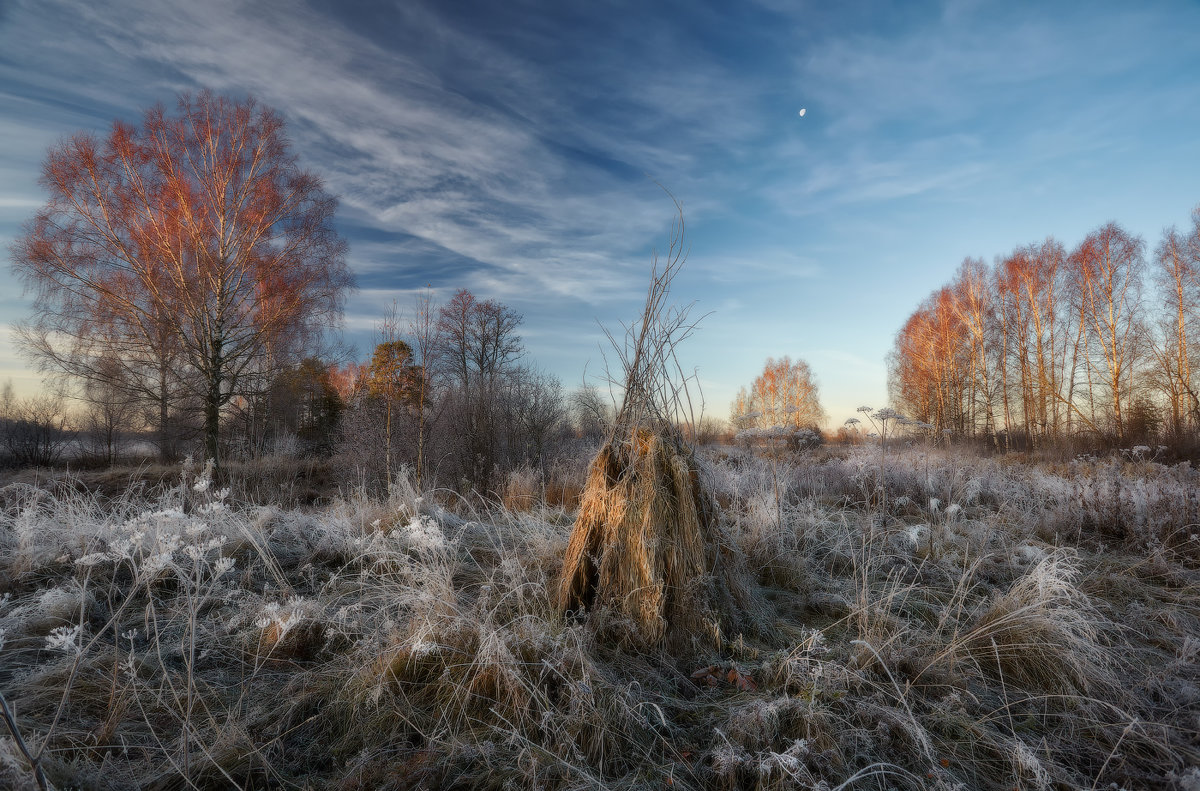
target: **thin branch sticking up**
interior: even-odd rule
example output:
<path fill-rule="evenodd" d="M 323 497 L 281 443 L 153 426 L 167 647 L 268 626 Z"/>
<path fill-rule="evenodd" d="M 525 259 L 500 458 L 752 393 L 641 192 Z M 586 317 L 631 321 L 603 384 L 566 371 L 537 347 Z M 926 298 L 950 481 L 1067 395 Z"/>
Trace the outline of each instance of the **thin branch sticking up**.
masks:
<path fill-rule="evenodd" d="M 685 263 L 689 250 L 685 242 L 685 226 L 681 202 L 668 192 L 675 207 L 676 216 L 672 223 L 668 251 L 661 259 L 656 250 L 653 257 L 650 281 L 641 317 L 629 325 L 622 324 L 623 337 L 619 339 L 607 328 L 603 329 L 620 365 L 618 377 L 606 363 L 608 383 L 623 389 L 623 397 L 613 428 L 615 433 L 626 433 L 648 423 L 668 424 L 681 419 L 694 426 L 695 420 L 690 384 L 699 384 L 695 373 L 687 374 L 678 360 L 676 351 L 679 344 L 691 336 L 705 316 L 692 318 L 693 303 L 678 307 L 669 303 L 672 282 Z"/>

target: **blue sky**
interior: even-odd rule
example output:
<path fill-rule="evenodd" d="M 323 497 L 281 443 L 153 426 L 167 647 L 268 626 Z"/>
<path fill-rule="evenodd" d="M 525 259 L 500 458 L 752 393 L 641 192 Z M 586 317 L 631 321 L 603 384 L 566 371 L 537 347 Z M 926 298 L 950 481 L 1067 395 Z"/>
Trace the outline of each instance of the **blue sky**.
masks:
<path fill-rule="evenodd" d="M 658 182 L 683 202 L 692 253 L 675 292 L 708 317 L 680 356 L 699 371 L 708 412 L 724 418 L 734 391 L 752 380 L 768 356 L 792 355 L 810 362 L 834 426 L 860 405 L 885 403 L 885 357 L 897 329 L 924 296 L 947 280 L 964 256 L 993 257 L 1052 234 L 1070 247 L 1101 223 L 1114 219 L 1155 246 L 1164 225 L 1184 225 L 1200 195 L 1200 3 L 1030 3 L 548 2 L 233 2 L 199 0 L 93 3 L 0 0 L 0 242 L 6 247 L 45 198 L 36 181 L 47 146 L 80 129 L 104 132 L 115 118 L 136 121 L 145 107 L 201 87 L 239 96 L 251 93 L 286 116 L 297 154 L 342 200 L 338 218 L 361 289 L 348 304 L 347 335 L 367 354 L 373 326 L 395 299 L 403 311 L 426 282 L 442 297 L 463 286 L 522 311 L 529 358 L 571 386 L 601 369 L 599 322 L 613 328 L 637 315 L 653 248 L 665 246 L 673 209 Z M 6 337 L 0 337 L 0 372 L 26 391 L 37 381 Z M 28 304 L 6 268 L 0 274 L 0 323 L 24 316 Z"/>

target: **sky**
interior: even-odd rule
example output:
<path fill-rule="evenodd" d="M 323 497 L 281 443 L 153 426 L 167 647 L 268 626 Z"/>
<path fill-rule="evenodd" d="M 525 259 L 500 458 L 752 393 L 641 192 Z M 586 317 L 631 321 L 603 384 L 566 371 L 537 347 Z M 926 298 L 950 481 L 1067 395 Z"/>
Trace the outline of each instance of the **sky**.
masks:
<path fill-rule="evenodd" d="M 47 197 L 37 180 L 48 147 L 81 129 L 104 135 L 115 119 L 137 122 L 146 108 L 203 88 L 236 97 L 251 95 L 284 115 L 296 155 L 340 200 L 337 222 L 360 287 L 347 304 L 345 338 L 367 358 L 377 325 L 394 303 L 403 315 L 424 286 L 442 301 L 462 287 L 522 312 L 526 361 L 558 376 L 567 389 L 604 374 L 604 327 L 618 332 L 639 314 L 654 252 L 667 248 L 675 208 L 664 188 L 682 203 L 689 254 L 672 295 L 704 320 L 678 352 L 685 369 L 696 372 L 706 414 L 725 419 L 735 390 L 751 382 L 770 355 L 805 359 L 815 374 L 833 427 L 860 406 L 886 404 L 886 356 L 902 321 L 970 255 L 988 260 L 1052 234 L 1069 247 L 1111 219 L 1155 246 L 1165 225 L 1187 225 L 1200 196 L 1200 3 L 908 2 L 502 2 L 301 2 L 0 0 L 0 324 L 27 316 L 30 302 L 8 268 L 8 246 Z M 39 379 L 5 333 L 0 333 L 0 375 L 28 393 Z"/>

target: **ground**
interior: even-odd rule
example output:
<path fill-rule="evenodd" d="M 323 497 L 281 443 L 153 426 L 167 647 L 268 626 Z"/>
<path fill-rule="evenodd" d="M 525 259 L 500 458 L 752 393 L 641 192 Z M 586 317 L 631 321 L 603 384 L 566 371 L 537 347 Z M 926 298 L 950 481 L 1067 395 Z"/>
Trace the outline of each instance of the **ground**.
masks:
<path fill-rule="evenodd" d="M 414 490 L 403 477 L 385 500 L 354 493 L 306 507 L 253 504 L 215 487 L 202 469 L 176 473 L 166 485 L 97 493 L 59 481 L 0 488 L 0 685 L 24 744 L 55 788 L 689 788 L 1198 789 L 1200 774 L 1200 475 L 1188 465 L 1122 458 L 1040 461 L 918 446 L 881 450 L 875 446 L 772 456 L 746 447 L 702 452 L 703 483 L 771 618 L 681 654 L 622 646 L 619 616 L 602 611 L 564 619 L 551 597 L 575 516 L 570 505 L 547 505 L 536 475 L 515 475 L 501 505 Z M 0 787 L 37 788 L 37 780 L 16 737 L 0 727 Z"/>

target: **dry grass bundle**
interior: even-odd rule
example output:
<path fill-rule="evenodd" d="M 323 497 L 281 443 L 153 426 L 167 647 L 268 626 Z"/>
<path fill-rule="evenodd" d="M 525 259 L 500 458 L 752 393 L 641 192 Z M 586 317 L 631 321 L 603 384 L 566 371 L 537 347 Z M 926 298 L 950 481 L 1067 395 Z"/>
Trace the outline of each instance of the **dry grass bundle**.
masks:
<path fill-rule="evenodd" d="M 608 335 L 621 364 L 624 397 L 609 436 L 590 466 L 579 512 L 565 558 L 558 598 L 559 607 L 567 612 L 604 611 L 624 642 L 636 647 L 690 649 L 707 642 L 719 646 L 723 635 L 757 630 L 760 618 L 744 574 L 745 560 L 721 533 L 713 500 L 703 488 L 692 450 L 673 421 L 680 416 L 691 416 L 688 380 L 675 355 L 675 347 L 693 332 L 697 323 L 689 318 L 690 307 L 669 307 L 670 284 L 686 259 L 681 208 L 679 213 L 664 266 L 655 256 L 643 314 L 626 330 L 623 343 Z"/>
<path fill-rule="evenodd" d="M 711 500 L 701 488 L 695 463 L 689 450 L 669 432 L 639 428 L 628 441 L 611 441 L 600 450 L 591 466 L 579 515 L 567 550 L 559 593 L 560 608 L 569 611 L 608 609 L 633 626 L 627 641 L 645 648 L 665 642 L 675 648 L 693 648 L 706 641 L 719 645 L 721 637 L 760 624 L 761 617 L 743 572 L 744 563 L 720 529 Z"/>
<path fill-rule="evenodd" d="M 506 511 L 512 513 L 532 511 L 542 500 L 542 485 L 538 471 L 528 466 L 521 466 L 509 472 L 501 493 L 501 503 Z"/>

